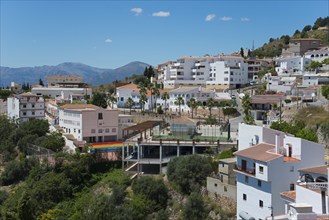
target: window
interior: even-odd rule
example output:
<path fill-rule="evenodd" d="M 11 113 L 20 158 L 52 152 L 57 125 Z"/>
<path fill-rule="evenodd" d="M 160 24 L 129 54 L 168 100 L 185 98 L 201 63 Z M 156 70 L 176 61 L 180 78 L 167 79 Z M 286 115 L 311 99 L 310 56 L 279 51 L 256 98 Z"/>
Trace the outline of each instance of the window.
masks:
<path fill-rule="evenodd" d="M 80 129 L 78 129 L 78 133 L 80 133 Z"/>
<path fill-rule="evenodd" d="M 102 129 L 98 129 L 98 133 L 103 133 L 103 130 Z"/>
<path fill-rule="evenodd" d="M 262 183 L 261 180 L 258 180 L 258 187 L 261 187 Z"/>
<path fill-rule="evenodd" d="M 116 128 L 112 128 L 112 132 L 116 132 Z"/>
<path fill-rule="evenodd" d="M 35 112 L 32 112 L 32 115 L 35 115 Z"/>
<path fill-rule="evenodd" d="M 124 101 L 124 97 L 120 97 L 120 101 L 123 102 Z"/>
<path fill-rule="evenodd" d="M 26 105 L 24 103 L 23 108 L 26 108 Z"/>
<path fill-rule="evenodd" d="M 32 104 L 32 108 L 36 107 L 34 106 L 36 105 Z"/>
<path fill-rule="evenodd" d="M 23 112 L 23 115 L 26 116 L 26 112 Z"/>
<path fill-rule="evenodd" d="M 220 181 L 223 182 L 223 175 L 220 176 Z"/>
<path fill-rule="evenodd" d="M 217 184 L 215 182 L 214 186 L 217 187 Z"/>
<path fill-rule="evenodd" d="M 106 128 L 105 131 L 105 133 L 109 133 L 109 128 Z"/>
<path fill-rule="evenodd" d="M 294 191 L 295 189 L 295 185 L 296 184 L 292 183 L 290 185 L 290 191 Z"/>
<path fill-rule="evenodd" d="M 247 176 L 245 176 L 245 183 L 248 183 L 249 179 L 249 177 Z"/>
<path fill-rule="evenodd" d="M 103 114 L 102 113 L 98 113 L 98 120 L 102 120 L 103 118 Z"/>
<path fill-rule="evenodd" d="M 224 191 L 227 192 L 227 186 L 224 186 Z"/>
<path fill-rule="evenodd" d="M 247 195 L 245 194 L 243 194 L 243 200 L 246 201 L 247 201 Z"/>
<path fill-rule="evenodd" d="M 95 133 L 95 129 L 91 129 L 91 133 Z"/>
<path fill-rule="evenodd" d="M 263 207 L 263 201 L 261 200 L 259 200 L 259 207 Z"/>
<path fill-rule="evenodd" d="M 264 167 L 263 166 L 259 166 L 259 172 L 262 173 L 264 172 Z"/>
<path fill-rule="evenodd" d="M 224 81 L 228 81 L 228 80 L 227 76 L 225 79 L 224 77 Z"/>

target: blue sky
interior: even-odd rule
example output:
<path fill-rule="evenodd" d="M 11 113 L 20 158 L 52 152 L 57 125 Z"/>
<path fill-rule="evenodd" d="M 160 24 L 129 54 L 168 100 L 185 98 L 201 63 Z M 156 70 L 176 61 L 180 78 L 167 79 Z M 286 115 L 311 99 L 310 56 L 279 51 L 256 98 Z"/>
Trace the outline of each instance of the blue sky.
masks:
<path fill-rule="evenodd" d="M 328 0 L 319 1 L 315 0 L 293 1 L 232 1 L 182 1 L 166 0 L 158 1 L 154 0 L 138 1 L 1 1 L 0 38 L 1 66 L 16 67 L 50 65 L 56 65 L 63 62 L 79 62 L 96 67 L 107 68 L 116 68 L 133 61 L 142 61 L 154 65 L 186 55 L 199 56 L 206 54 L 230 53 L 238 50 L 242 47 L 251 48 L 253 40 L 256 48 L 267 42 L 270 37 L 279 37 L 286 34 L 290 35 L 297 29 L 301 30 L 305 25 L 312 25 L 317 18 L 328 16 Z"/>

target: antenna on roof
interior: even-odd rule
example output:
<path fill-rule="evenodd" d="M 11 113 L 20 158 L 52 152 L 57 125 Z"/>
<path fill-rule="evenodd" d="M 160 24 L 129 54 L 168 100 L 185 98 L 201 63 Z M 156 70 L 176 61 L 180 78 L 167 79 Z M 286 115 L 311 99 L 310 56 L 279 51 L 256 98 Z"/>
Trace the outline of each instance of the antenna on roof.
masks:
<path fill-rule="evenodd" d="M 252 51 L 254 51 L 254 39 L 252 42 Z"/>

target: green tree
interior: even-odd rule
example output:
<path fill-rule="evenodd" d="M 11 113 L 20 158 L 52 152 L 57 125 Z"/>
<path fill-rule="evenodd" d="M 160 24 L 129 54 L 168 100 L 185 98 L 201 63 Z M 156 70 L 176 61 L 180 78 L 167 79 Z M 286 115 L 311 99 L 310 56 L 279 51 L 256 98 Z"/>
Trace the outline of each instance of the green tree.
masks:
<path fill-rule="evenodd" d="M 190 156 L 177 157 L 172 159 L 168 164 L 168 169 L 167 173 L 169 181 L 175 184 L 182 193 L 188 194 L 193 191 L 193 189 L 200 187 L 201 185 L 205 185 L 206 177 L 212 172 L 212 168 L 211 161 L 207 158 L 197 155 L 188 155 Z"/>
<path fill-rule="evenodd" d="M 179 115 L 181 115 L 181 105 L 184 105 L 184 99 L 180 96 L 178 96 L 175 101 L 175 105 L 178 105 L 179 107 Z"/>
<path fill-rule="evenodd" d="M 320 132 L 324 141 L 325 141 L 327 146 L 329 146 L 329 121 L 325 121 L 327 122 L 323 122 L 320 127 Z"/>
<path fill-rule="evenodd" d="M 300 32 L 298 29 L 294 32 L 293 36 L 295 36 L 301 33 Z"/>
<path fill-rule="evenodd" d="M 44 86 L 44 84 L 41 78 L 39 80 L 39 84 L 40 86 Z"/>
<path fill-rule="evenodd" d="M 104 93 L 95 92 L 93 95 L 92 102 L 92 104 L 103 108 L 106 108 L 108 104 L 107 101 L 106 94 Z"/>
<path fill-rule="evenodd" d="M 53 132 L 49 135 L 44 137 L 41 142 L 40 145 L 40 146 L 51 150 L 55 152 L 59 152 L 63 150 L 63 148 L 65 145 L 65 141 L 61 134 L 62 133 L 54 132 Z"/>
<path fill-rule="evenodd" d="M 316 70 L 321 67 L 322 67 L 322 64 L 320 62 L 316 61 L 312 61 L 307 67 L 306 65 L 306 70 L 312 71 Z"/>
<path fill-rule="evenodd" d="M 134 104 L 134 102 L 132 98 L 130 96 L 127 100 L 126 104 L 130 111 L 130 116 L 131 114 L 131 110 Z"/>
<path fill-rule="evenodd" d="M 0 89 L 0 99 L 5 99 L 6 100 L 11 94 L 11 90 L 4 89 Z"/>
<path fill-rule="evenodd" d="M 196 220 L 205 219 L 207 215 L 206 207 L 202 197 L 200 194 L 201 193 L 193 192 L 192 192 L 187 199 L 187 201 L 185 205 L 184 203 L 183 210 L 183 219 L 188 220 Z"/>
<path fill-rule="evenodd" d="M 302 32 L 307 32 L 311 30 L 312 28 L 312 26 L 311 25 L 307 25 L 303 28 Z"/>
<path fill-rule="evenodd" d="M 139 85 L 138 83 L 138 86 L 140 93 L 139 103 L 141 104 L 141 111 L 144 112 L 145 108 L 145 104 L 147 101 L 147 89 L 144 83 L 140 83 Z"/>
<path fill-rule="evenodd" d="M 44 136 L 45 136 L 48 131 L 49 133 L 49 124 L 47 120 L 32 120 L 30 121 L 29 121 L 21 123 L 19 129 L 24 132 L 28 134 L 35 134 L 39 136 L 39 137 Z"/>
<path fill-rule="evenodd" d="M 212 108 L 216 106 L 215 100 L 212 98 L 208 98 L 207 102 L 206 103 L 207 108 L 208 106 L 209 113 L 209 117 L 212 118 Z"/>
<path fill-rule="evenodd" d="M 132 187 L 134 193 L 143 195 L 148 199 L 155 202 L 156 206 L 157 206 L 156 210 L 160 210 L 162 208 L 166 208 L 167 204 L 168 196 L 168 191 L 162 179 L 156 179 L 152 177 L 142 177 L 133 182 Z"/>
<path fill-rule="evenodd" d="M 316 131 L 308 129 L 303 129 L 299 130 L 296 134 L 296 138 L 297 137 L 307 140 L 315 142 L 318 142 L 318 138 L 316 132 Z"/>
<path fill-rule="evenodd" d="M 321 92 L 324 97 L 329 100 L 329 85 L 322 85 L 321 88 Z"/>
<path fill-rule="evenodd" d="M 165 91 L 162 95 L 161 99 L 164 100 L 165 104 L 164 111 L 165 109 L 165 113 L 166 115 L 167 107 L 167 100 L 170 98 L 168 93 L 166 92 Z"/>
<path fill-rule="evenodd" d="M 254 119 L 251 114 L 251 98 L 247 93 L 242 99 L 242 105 L 244 116 L 243 121 L 247 124 L 255 124 Z"/>
<path fill-rule="evenodd" d="M 156 110 L 157 104 L 157 99 L 159 98 L 160 94 L 160 88 L 158 84 L 156 83 L 155 82 L 153 89 L 152 94 L 155 98 L 155 106 L 154 104 Z"/>
<path fill-rule="evenodd" d="M 193 119 L 194 114 L 194 110 L 196 110 L 198 106 L 198 103 L 195 98 L 191 98 L 188 103 L 189 107 L 191 108 L 191 112 L 192 118 Z"/>
<path fill-rule="evenodd" d="M 244 57 L 244 50 L 241 46 L 240 51 L 241 58 L 242 57 Z"/>

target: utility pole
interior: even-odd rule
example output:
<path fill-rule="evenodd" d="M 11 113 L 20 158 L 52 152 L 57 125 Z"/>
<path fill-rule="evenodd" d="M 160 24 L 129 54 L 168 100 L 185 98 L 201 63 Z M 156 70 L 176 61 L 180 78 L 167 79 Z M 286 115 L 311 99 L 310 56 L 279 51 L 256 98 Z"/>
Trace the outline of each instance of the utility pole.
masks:
<path fill-rule="evenodd" d="M 279 121 L 281 125 L 282 115 L 282 98 L 280 98 L 280 109 L 279 107 L 280 112 L 279 115 L 280 113 L 279 117 Z"/>

